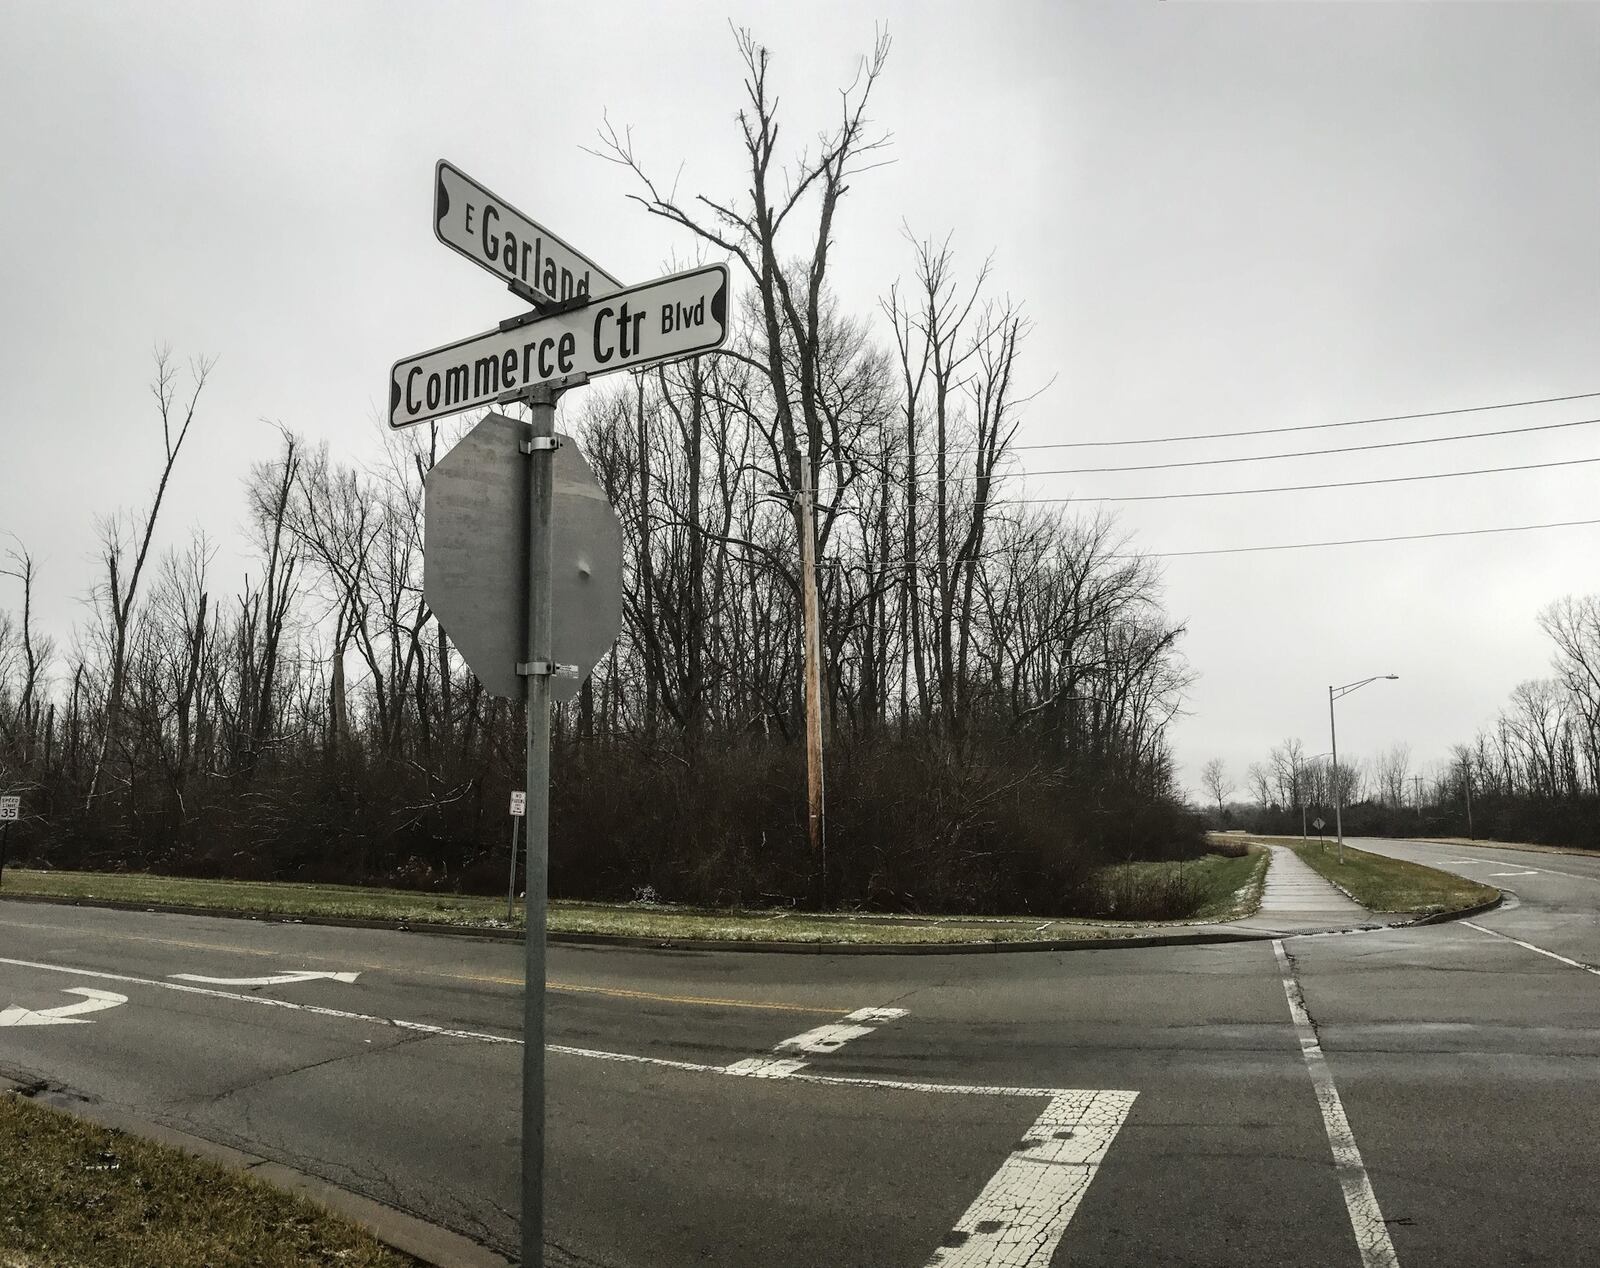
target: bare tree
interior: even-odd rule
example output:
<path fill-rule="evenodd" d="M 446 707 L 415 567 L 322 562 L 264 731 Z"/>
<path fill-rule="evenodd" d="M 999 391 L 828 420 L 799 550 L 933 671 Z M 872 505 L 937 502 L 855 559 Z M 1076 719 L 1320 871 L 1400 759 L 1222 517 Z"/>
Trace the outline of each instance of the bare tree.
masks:
<path fill-rule="evenodd" d="M 151 388 L 161 422 L 164 458 L 154 497 L 142 519 L 111 518 L 100 525 L 101 559 L 106 574 L 94 594 L 102 616 L 110 624 L 106 632 L 108 657 L 103 734 L 85 798 L 86 809 L 91 807 L 97 795 L 108 750 L 117 741 L 122 712 L 129 636 L 142 577 L 165 496 L 175 464 L 194 419 L 196 406 L 214 362 L 202 357 L 191 362 L 191 381 L 186 403 L 178 400 L 178 372 L 168 348 L 159 348 L 155 354 L 156 372 Z"/>
<path fill-rule="evenodd" d="M 1202 786 L 1217 804 L 1219 814 L 1223 812 L 1226 800 L 1235 791 L 1235 784 L 1227 777 L 1225 762 L 1220 758 L 1213 758 L 1202 767 L 1201 778 Z"/>

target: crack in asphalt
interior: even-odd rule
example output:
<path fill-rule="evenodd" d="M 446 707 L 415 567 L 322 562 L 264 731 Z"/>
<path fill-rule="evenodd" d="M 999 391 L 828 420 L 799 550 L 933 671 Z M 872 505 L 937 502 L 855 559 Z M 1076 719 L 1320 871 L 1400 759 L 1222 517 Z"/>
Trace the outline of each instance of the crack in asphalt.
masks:
<path fill-rule="evenodd" d="M 381 1046 L 368 1046 L 315 1061 L 301 1064 L 288 1069 L 253 1076 L 236 1085 L 207 1096 L 183 1098 L 177 1103 L 196 1102 L 214 1106 L 223 1100 L 282 1079 L 360 1057 L 389 1052 L 433 1037 L 425 1034 L 404 1034 L 394 1042 Z"/>

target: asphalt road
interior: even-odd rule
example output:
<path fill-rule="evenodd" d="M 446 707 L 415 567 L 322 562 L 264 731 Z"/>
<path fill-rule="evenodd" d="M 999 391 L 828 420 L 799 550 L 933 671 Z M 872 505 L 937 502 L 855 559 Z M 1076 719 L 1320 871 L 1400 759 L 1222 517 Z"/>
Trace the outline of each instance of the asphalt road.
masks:
<path fill-rule="evenodd" d="M 1600 1226 L 1592 1217 L 1600 1138 L 1600 954 L 1600 859 L 1400 842 L 1360 844 L 1449 868 L 1516 892 L 1515 903 L 1470 923 L 1202 947 L 923 957 L 861 957 L 550 948 L 549 1260 L 608 1268 L 1046 1265 L 1576 1265 L 1600 1259 Z M 515 943 L 0 902 L 0 1010 L 109 1005 L 55 1024 L 0 1024 L 0 1075 L 64 1090 L 300 1168 L 510 1251 L 516 1246 L 521 949 Z M 312 971 L 358 975 L 256 984 L 205 983 Z"/>

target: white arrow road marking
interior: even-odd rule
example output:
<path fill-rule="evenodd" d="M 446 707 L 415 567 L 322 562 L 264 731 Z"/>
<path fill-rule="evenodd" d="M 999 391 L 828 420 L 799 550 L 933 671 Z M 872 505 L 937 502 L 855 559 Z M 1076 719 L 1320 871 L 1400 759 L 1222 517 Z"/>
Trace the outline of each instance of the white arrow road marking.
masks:
<path fill-rule="evenodd" d="M 83 1024 L 92 1024 L 77 1014 L 92 1013 L 128 1003 L 127 997 L 116 993 L 89 988 L 69 988 L 64 992 L 85 997 L 82 1002 L 41 1010 L 31 1010 L 20 1007 L 13 1007 L 0 1011 L 0 1026 L 37 1026 Z"/>
<path fill-rule="evenodd" d="M 174 974 L 169 976 L 177 980 L 221 986 L 266 986 L 291 984 L 320 979 L 334 980 L 347 983 L 354 983 L 359 976 L 359 972 L 296 971 L 267 976 L 239 978 L 214 977 L 190 974 Z"/>

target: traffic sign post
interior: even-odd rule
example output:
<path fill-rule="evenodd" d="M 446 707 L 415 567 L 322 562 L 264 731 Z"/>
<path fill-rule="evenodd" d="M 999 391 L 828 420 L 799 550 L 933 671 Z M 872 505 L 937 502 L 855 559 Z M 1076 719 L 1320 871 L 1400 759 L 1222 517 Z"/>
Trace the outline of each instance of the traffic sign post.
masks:
<path fill-rule="evenodd" d="M 509 925 L 514 919 L 515 886 L 517 862 L 517 842 L 518 824 L 525 812 L 525 793 L 521 791 L 512 791 L 510 803 L 511 831 L 510 854 L 510 876 L 508 884 L 508 897 L 507 920 Z"/>
<path fill-rule="evenodd" d="M 389 426 L 402 428 L 491 404 L 522 403 L 529 411 L 526 425 L 491 412 L 431 470 L 426 478 L 424 591 L 427 601 L 488 692 L 526 701 L 526 793 L 514 793 L 509 920 L 514 912 L 517 816 L 524 817 L 526 919 L 522 1129 L 522 1266 L 543 1265 L 545 994 L 551 704 L 570 699 L 621 630 L 622 556 L 621 525 L 586 463 L 554 430 L 555 405 L 562 392 L 595 376 L 701 353 L 719 347 L 728 336 L 729 273 L 718 263 L 629 288 L 458 169 L 441 160 L 435 168 L 435 232 L 440 241 L 501 280 L 536 310 L 501 321 L 498 328 L 395 363 L 391 370 Z"/>
<path fill-rule="evenodd" d="M 7 857 L 11 824 L 19 818 L 20 810 L 20 795 L 0 796 L 0 884 L 3 884 L 3 875 Z"/>

